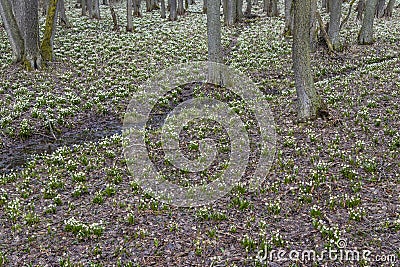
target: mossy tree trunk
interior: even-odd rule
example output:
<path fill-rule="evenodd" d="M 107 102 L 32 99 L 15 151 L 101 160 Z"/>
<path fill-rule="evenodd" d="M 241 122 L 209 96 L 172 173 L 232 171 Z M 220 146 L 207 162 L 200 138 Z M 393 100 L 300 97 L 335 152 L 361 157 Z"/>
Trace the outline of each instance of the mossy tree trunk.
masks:
<path fill-rule="evenodd" d="M 43 39 L 41 45 L 41 52 L 42 56 L 45 61 L 51 61 L 55 58 L 54 57 L 53 43 L 56 25 L 57 13 L 57 6 L 58 0 L 50 0 L 49 4 L 49 8 L 47 14 Z"/>
<path fill-rule="evenodd" d="M 304 121 L 316 118 L 319 110 L 321 107 L 321 100 L 316 91 L 314 84 L 310 61 L 310 16 L 312 8 L 312 0 L 293 0 L 294 10 L 294 18 L 293 41 L 292 54 L 295 83 L 297 95 L 297 105 L 298 121 Z"/>

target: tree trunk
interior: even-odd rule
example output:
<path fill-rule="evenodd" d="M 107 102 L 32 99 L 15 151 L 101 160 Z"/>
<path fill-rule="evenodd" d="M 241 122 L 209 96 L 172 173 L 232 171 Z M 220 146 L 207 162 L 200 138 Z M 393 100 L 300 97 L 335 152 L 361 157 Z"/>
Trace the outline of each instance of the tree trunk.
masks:
<path fill-rule="evenodd" d="M 96 19 L 100 19 L 101 18 L 100 15 L 100 7 L 99 7 L 100 5 L 99 0 L 93 0 L 93 13 L 92 17 Z"/>
<path fill-rule="evenodd" d="M 310 48 L 311 52 L 315 52 L 317 48 L 318 42 L 318 29 L 317 25 L 318 23 L 316 17 L 316 13 L 318 9 L 317 6 L 317 0 L 311 0 L 311 5 L 310 20 L 309 18 L 310 24 Z"/>
<path fill-rule="evenodd" d="M 263 11 L 267 13 L 267 16 L 272 17 L 280 16 L 279 15 L 278 4 L 278 0 L 264 0 L 263 3 Z"/>
<path fill-rule="evenodd" d="M 41 61 L 42 59 L 40 54 L 39 45 L 39 22 L 38 13 L 39 11 L 38 0 L 24 0 L 25 8 L 25 12 L 24 16 L 25 20 L 25 27 L 23 36 L 25 45 L 25 49 L 24 56 L 25 56 L 24 63 L 25 66 L 28 70 L 39 69 L 41 68 Z"/>
<path fill-rule="evenodd" d="M 11 2 L 8 0 L 0 0 L 0 13 L 2 18 L 3 24 L 9 39 L 11 45 L 13 57 L 13 62 L 20 62 L 24 55 L 24 41 L 20 30 L 19 29 L 16 19 L 13 13 Z"/>
<path fill-rule="evenodd" d="M 243 0 L 237 0 L 236 5 L 236 22 L 239 21 L 241 21 L 243 17 Z"/>
<path fill-rule="evenodd" d="M 380 18 L 383 17 L 385 10 L 385 0 L 378 0 L 377 6 L 376 7 L 375 14 L 376 18 Z"/>
<path fill-rule="evenodd" d="M 205 15 L 207 12 L 207 0 L 203 0 L 203 10 L 202 10 Z"/>
<path fill-rule="evenodd" d="M 89 18 L 93 18 L 93 1 L 91 0 L 86 0 L 87 4 L 87 7 Z"/>
<path fill-rule="evenodd" d="M 136 17 L 140 17 L 141 15 L 140 11 L 141 1 L 139 0 L 133 0 L 133 15 Z"/>
<path fill-rule="evenodd" d="M 316 92 L 314 84 L 310 61 L 310 15 L 312 8 L 312 0 L 293 0 L 294 10 L 293 46 L 292 51 L 293 66 L 297 97 L 298 120 L 303 121 L 316 118 L 318 112 L 321 106 L 321 101 Z"/>
<path fill-rule="evenodd" d="M 221 33 L 220 10 L 220 0 L 207 1 L 207 26 L 208 48 L 208 61 L 216 63 L 222 63 L 222 56 Z M 211 64 L 210 63 L 208 71 L 208 82 L 218 85 L 223 85 L 223 79 L 222 74 L 218 66 Z"/>
<path fill-rule="evenodd" d="M 292 35 L 293 31 L 293 20 L 294 22 L 293 13 L 293 9 L 292 0 L 285 0 L 285 23 L 284 36 L 288 37 Z"/>
<path fill-rule="evenodd" d="M 81 15 L 84 16 L 86 15 L 87 9 L 87 0 L 82 0 L 81 3 L 81 9 L 82 7 L 81 11 Z"/>
<path fill-rule="evenodd" d="M 110 0 L 109 3 L 110 12 L 112 17 L 114 27 L 113 28 L 114 31 L 119 31 L 119 29 L 118 18 L 114 8 L 114 1 L 116 0 Z"/>
<path fill-rule="evenodd" d="M 387 18 L 392 17 L 394 7 L 396 0 L 389 0 L 389 1 L 386 8 L 384 12 L 384 16 Z"/>
<path fill-rule="evenodd" d="M 366 3 L 365 12 L 363 20 L 361 29 L 358 36 L 358 43 L 361 44 L 369 44 L 373 43 L 373 26 L 374 18 L 377 2 L 379 0 L 367 0 Z"/>
<path fill-rule="evenodd" d="M 246 10 L 244 14 L 246 17 L 251 17 L 252 7 L 252 0 L 247 0 L 246 6 Z"/>
<path fill-rule="evenodd" d="M 127 25 L 126 29 L 128 32 L 132 32 L 133 30 L 133 26 L 132 9 L 132 0 L 127 0 Z"/>
<path fill-rule="evenodd" d="M 61 0 L 50 0 L 46 18 L 44 35 L 42 40 L 41 47 L 41 53 L 44 61 L 52 61 L 54 58 L 53 43 L 56 25 L 57 13 L 57 2 Z"/>
<path fill-rule="evenodd" d="M 184 7 L 184 3 L 183 0 L 178 0 L 177 14 L 180 15 L 184 15 L 185 11 Z"/>
<path fill-rule="evenodd" d="M 332 7 L 331 5 L 330 19 L 328 31 L 328 34 L 334 49 L 338 49 L 340 45 L 340 40 L 339 36 L 340 28 L 341 13 L 342 7 L 342 0 L 333 0 L 331 1 Z"/>
<path fill-rule="evenodd" d="M 170 0 L 170 13 L 169 20 L 174 21 L 178 20 L 177 19 L 177 0 Z"/>
<path fill-rule="evenodd" d="M 362 21 L 363 17 L 363 15 L 365 8 L 365 0 L 359 0 L 358 4 L 357 5 L 356 12 L 357 10 L 357 19 L 358 21 Z"/>
<path fill-rule="evenodd" d="M 166 13 L 165 0 L 161 0 L 161 18 L 165 19 L 166 17 Z"/>
<path fill-rule="evenodd" d="M 67 28 L 71 28 L 72 26 L 67 17 L 65 11 L 65 5 L 64 0 L 58 0 L 58 4 L 59 16 L 60 22 L 59 20 L 60 25 L 61 25 Z"/>

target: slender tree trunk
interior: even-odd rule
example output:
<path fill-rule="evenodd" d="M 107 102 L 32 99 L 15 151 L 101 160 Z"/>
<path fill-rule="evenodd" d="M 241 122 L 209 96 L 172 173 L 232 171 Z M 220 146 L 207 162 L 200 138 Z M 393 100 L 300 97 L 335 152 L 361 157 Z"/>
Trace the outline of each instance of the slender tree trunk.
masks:
<path fill-rule="evenodd" d="M 132 32 L 133 30 L 133 25 L 132 8 L 132 0 L 127 0 L 127 26 L 126 30 L 129 32 Z"/>
<path fill-rule="evenodd" d="M 207 12 L 207 0 L 203 0 L 203 13 L 206 14 Z"/>
<path fill-rule="evenodd" d="M 109 3 L 110 12 L 112 17 L 114 27 L 113 28 L 114 31 L 119 31 L 119 29 L 118 18 L 114 8 L 114 1 L 116 0 L 110 0 Z"/>
<path fill-rule="evenodd" d="M 292 0 L 285 0 L 285 23 L 284 36 L 291 36 L 293 32 L 293 23 L 294 19 Z"/>
<path fill-rule="evenodd" d="M 341 12 L 342 8 L 342 0 L 332 0 L 331 3 L 332 4 L 331 8 L 330 17 L 330 21 L 328 30 L 328 34 L 334 49 L 338 49 L 340 45 L 339 35 L 340 29 Z"/>
<path fill-rule="evenodd" d="M 267 13 L 267 16 L 272 17 L 274 17 L 279 16 L 278 3 L 278 1 L 276 0 L 264 0 L 263 3 L 263 11 Z"/>
<path fill-rule="evenodd" d="M 170 0 L 170 13 L 169 20 L 174 21 L 178 20 L 177 19 L 177 0 Z"/>
<path fill-rule="evenodd" d="M 246 17 L 251 17 L 252 9 L 252 0 L 247 0 L 246 3 L 247 1 L 246 6 L 246 10 L 244 14 Z"/>
<path fill-rule="evenodd" d="M 86 0 L 87 4 L 87 7 L 89 18 L 93 18 L 93 0 Z"/>
<path fill-rule="evenodd" d="M 243 17 L 243 0 L 237 0 L 236 5 L 236 22 L 239 21 L 241 21 Z"/>
<path fill-rule="evenodd" d="M 394 7 L 396 0 L 389 0 L 389 1 L 386 8 L 384 12 L 384 16 L 387 18 L 392 17 Z"/>
<path fill-rule="evenodd" d="M 312 8 L 312 0 L 293 0 L 294 10 L 294 18 L 293 41 L 292 54 L 294 75 L 297 95 L 297 99 L 298 117 L 299 121 L 303 121 L 316 118 L 318 111 L 321 106 L 321 101 L 316 92 L 314 84 L 310 61 L 310 15 Z"/>
<path fill-rule="evenodd" d="M 385 0 L 378 0 L 377 6 L 376 7 L 375 14 L 376 18 L 380 18 L 383 17 L 385 9 Z"/>
<path fill-rule="evenodd" d="M 374 18 L 377 2 L 379 0 L 367 0 L 366 3 L 365 13 L 364 16 L 361 29 L 358 36 L 358 43 L 361 44 L 369 44 L 373 43 L 373 26 Z"/>
<path fill-rule="evenodd" d="M 165 0 L 161 0 L 161 18 L 165 19 L 166 17 L 166 11 Z"/>
<path fill-rule="evenodd" d="M 357 19 L 358 21 L 362 21 L 363 19 L 363 15 L 365 8 L 365 0 L 359 0 L 359 1 L 357 5 L 356 12 L 357 10 Z"/>
<path fill-rule="evenodd" d="M 3 24 L 9 39 L 11 45 L 13 56 L 13 62 L 20 62 L 24 55 L 24 41 L 20 30 L 19 29 L 18 24 L 15 17 L 13 13 L 11 1 L 7 0 L 0 0 L 0 13 L 2 18 Z"/>
<path fill-rule="evenodd" d="M 44 35 L 42 40 L 41 47 L 41 53 L 44 61 L 52 61 L 54 58 L 53 42 L 54 38 L 56 25 L 57 15 L 57 2 L 61 0 L 50 0 L 46 19 Z"/>
<path fill-rule="evenodd" d="M 216 63 L 222 63 L 222 56 L 221 33 L 220 10 L 220 0 L 207 1 L 207 25 L 208 47 L 208 61 Z M 219 85 L 223 85 L 223 79 L 221 71 L 218 66 L 211 64 L 210 63 L 208 73 L 208 82 Z"/>
<path fill-rule="evenodd" d="M 141 1 L 139 0 L 133 0 L 133 15 L 136 17 L 140 17 L 141 15 L 140 11 Z"/>
<path fill-rule="evenodd" d="M 318 28 L 317 26 L 318 22 L 316 18 L 316 13 L 318 9 L 317 6 L 317 0 L 311 0 L 311 4 L 310 21 L 310 48 L 311 52 L 315 52 L 317 48 L 318 42 Z"/>
<path fill-rule="evenodd" d="M 178 0 L 177 14 L 180 15 L 184 15 L 185 11 L 184 7 L 184 3 L 183 0 Z"/>
<path fill-rule="evenodd" d="M 101 18 L 100 15 L 100 5 L 99 0 L 93 0 L 93 13 L 92 17 L 96 19 L 100 19 Z"/>
<path fill-rule="evenodd" d="M 84 16 L 86 15 L 87 11 L 87 0 L 82 0 L 81 3 L 81 9 L 82 7 L 81 11 L 81 15 Z"/>
<path fill-rule="evenodd" d="M 69 21 L 67 15 L 66 17 L 65 6 L 64 0 L 58 0 L 58 5 L 60 24 L 61 25 L 67 28 L 73 27 Z"/>

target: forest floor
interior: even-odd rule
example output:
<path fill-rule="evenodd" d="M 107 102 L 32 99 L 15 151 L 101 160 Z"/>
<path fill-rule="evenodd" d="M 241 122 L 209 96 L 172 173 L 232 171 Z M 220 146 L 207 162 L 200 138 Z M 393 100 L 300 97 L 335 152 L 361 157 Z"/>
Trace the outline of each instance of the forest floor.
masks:
<path fill-rule="evenodd" d="M 73 7 L 73 1 L 66 1 L 67 13 L 74 27 L 68 29 L 58 28 L 55 40 L 56 61 L 44 71 L 26 72 L 11 62 L 11 52 L 4 29 L 0 26 L 0 162 L 0 266 L 262 266 L 265 248 L 273 257 L 268 266 L 400 266 L 400 119 L 399 106 L 400 84 L 400 9 L 395 9 L 392 20 L 376 20 L 375 44 L 363 47 L 356 44 L 358 24 L 353 13 L 341 36 L 345 50 L 330 57 L 322 46 L 313 54 L 312 63 L 318 92 L 328 105 L 329 117 L 297 125 L 295 106 L 296 93 L 291 68 L 291 41 L 282 37 L 284 18 L 267 18 L 256 5 L 255 12 L 258 16 L 244 21 L 235 27 L 223 28 L 222 39 L 226 64 L 248 75 L 265 95 L 275 120 L 277 137 L 275 160 L 263 185 L 253 193 L 240 183 L 228 194 L 209 206 L 194 208 L 179 208 L 164 204 L 142 191 L 129 172 L 122 151 L 122 120 L 131 96 L 143 82 L 161 69 L 180 63 L 207 60 L 206 16 L 200 13 L 202 4 L 199 0 L 178 22 L 162 21 L 158 12 L 144 13 L 142 18 L 134 18 L 134 33 L 114 32 L 108 8 L 101 6 L 102 17 L 99 21 L 80 16 L 80 10 Z M 360 260 L 335 259 L 322 253 L 324 249 L 350 250 L 360 252 Z M 301 254 L 313 250 L 321 257 L 313 261 L 302 260 Z M 121 24 L 126 19 L 123 5 L 116 8 Z M 287 259 L 277 259 L 277 250 L 285 251 Z M 371 252 L 365 259 L 361 257 L 363 251 Z M 343 4 L 347 13 L 348 3 Z"/>

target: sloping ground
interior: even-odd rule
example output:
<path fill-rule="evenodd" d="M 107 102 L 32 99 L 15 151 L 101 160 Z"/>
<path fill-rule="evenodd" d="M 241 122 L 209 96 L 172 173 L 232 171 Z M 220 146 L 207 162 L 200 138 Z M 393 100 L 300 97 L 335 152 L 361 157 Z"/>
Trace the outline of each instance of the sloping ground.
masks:
<path fill-rule="evenodd" d="M 252 193 L 240 186 L 214 204 L 204 208 L 190 209 L 175 208 L 161 203 L 142 192 L 132 180 L 122 156 L 121 135 L 102 138 L 97 142 L 85 142 L 59 148 L 55 152 L 29 160 L 24 169 L 0 176 L 0 264 L 6 260 L 5 266 L 19 266 L 30 263 L 34 266 L 88 266 L 211 266 L 253 266 L 257 255 L 266 245 L 268 249 L 302 252 L 315 249 L 320 256 L 324 248 L 335 248 L 338 241 L 349 250 L 372 251 L 368 260 L 342 262 L 330 261 L 326 254 L 316 265 L 328 262 L 332 266 L 397 266 L 400 259 L 400 121 L 399 112 L 400 74 L 398 54 L 399 40 L 399 12 L 395 9 L 395 16 L 391 21 L 377 20 L 377 43 L 372 46 L 358 46 L 350 42 L 345 51 L 334 58 L 327 57 L 321 49 L 314 55 L 313 64 L 318 81 L 317 88 L 329 106 L 330 119 L 298 125 L 293 123 L 295 91 L 291 76 L 290 41 L 282 38 L 283 21 L 262 16 L 244 23 L 235 28 L 224 30 L 223 42 L 228 63 L 253 78 L 267 95 L 275 118 L 278 138 L 276 159 L 267 180 L 258 192 Z M 35 139 L 36 134 L 60 138 L 69 133 L 112 118 L 118 123 L 135 88 L 158 69 L 182 62 L 206 59 L 205 16 L 192 12 L 178 22 L 162 22 L 156 12 L 134 21 L 136 31 L 132 34 L 111 32 L 110 18 L 98 22 L 79 17 L 79 11 L 71 9 L 68 13 L 75 28 L 59 31 L 56 40 L 58 62 L 47 72 L 24 72 L 10 66 L 10 55 L 3 30 L 0 34 L 1 63 L 0 96 L 3 104 L 0 109 L 2 150 L 6 152 L 17 143 Z M 274 253 L 275 266 L 313 266 L 308 262 L 286 260 L 278 262 Z M 342 38 L 352 42 L 357 38 L 352 19 Z M 390 260 L 397 259 L 397 263 L 386 261 L 374 262 L 375 256 L 390 256 Z M 123 22 L 124 11 L 122 7 L 118 11 Z M 192 10 L 202 8 L 199 2 Z"/>

